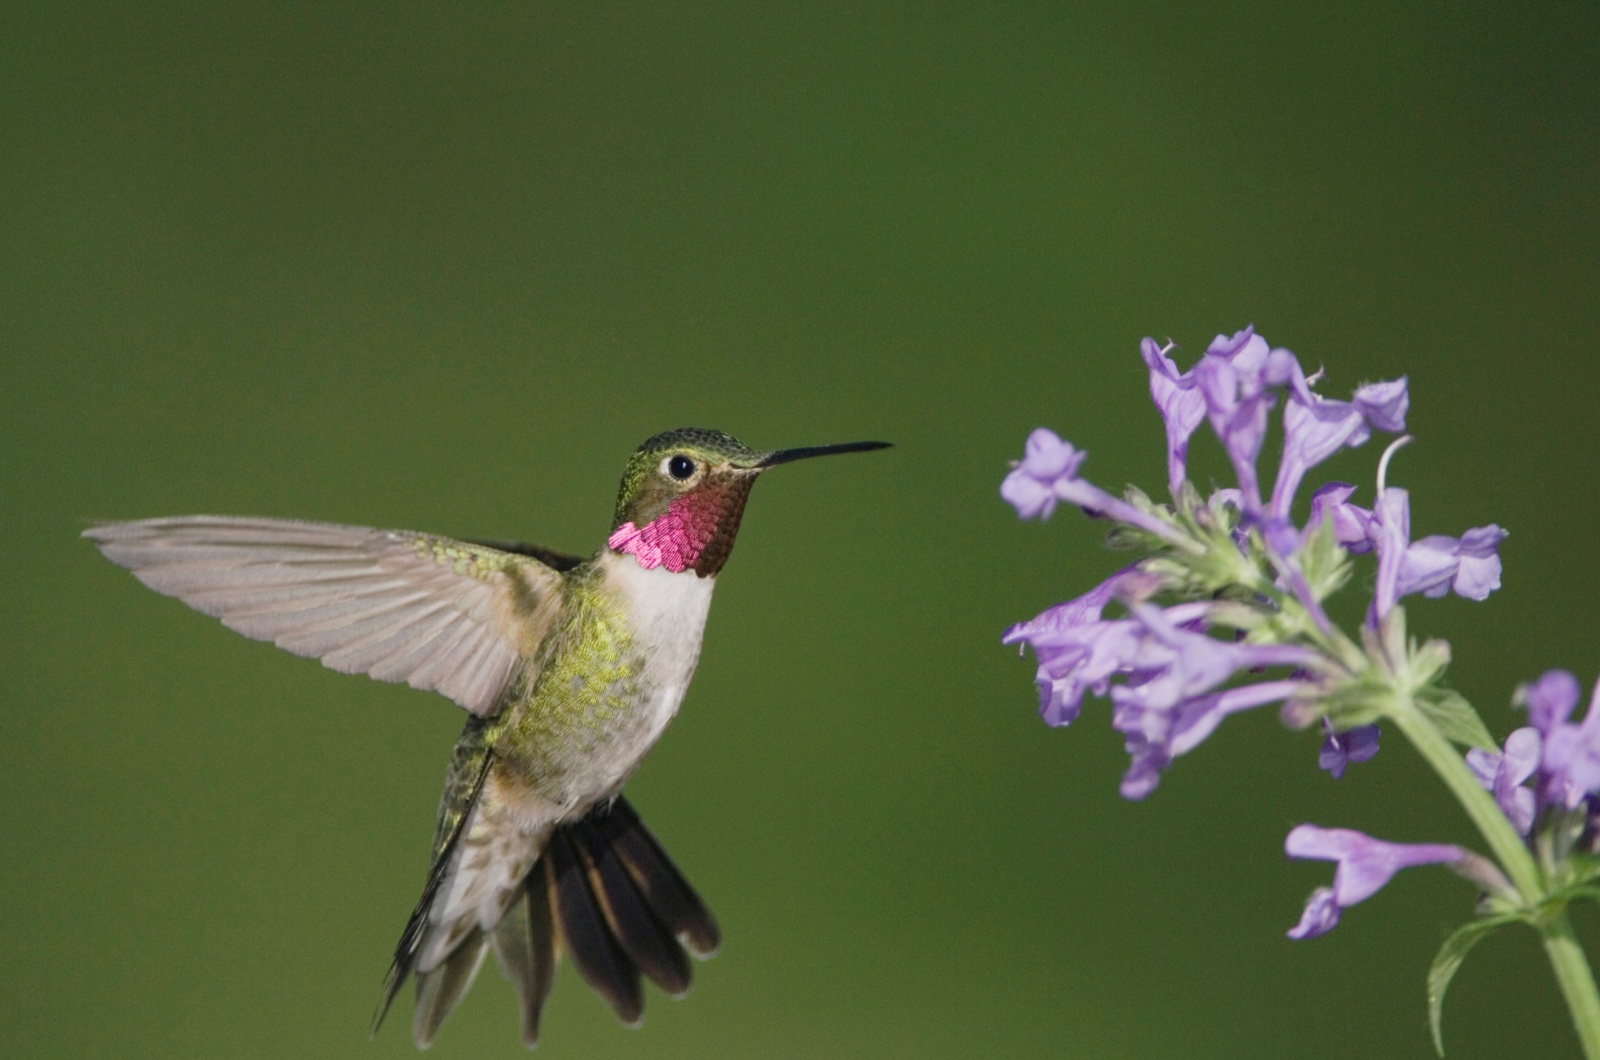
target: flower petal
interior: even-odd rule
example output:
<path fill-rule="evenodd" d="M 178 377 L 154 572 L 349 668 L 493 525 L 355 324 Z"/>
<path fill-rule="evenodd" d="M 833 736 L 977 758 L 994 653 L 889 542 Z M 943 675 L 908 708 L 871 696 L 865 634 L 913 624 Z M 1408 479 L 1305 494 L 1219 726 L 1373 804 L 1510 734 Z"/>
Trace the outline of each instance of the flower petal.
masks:
<path fill-rule="evenodd" d="M 1567 722 L 1575 708 L 1581 692 L 1577 678 L 1567 670 L 1553 669 L 1546 672 L 1533 682 L 1518 687 L 1512 703 L 1526 708 L 1531 726 L 1547 735 L 1556 725 Z"/>
<path fill-rule="evenodd" d="M 1308 533 L 1325 521 L 1332 523 L 1336 541 L 1350 552 L 1357 554 L 1371 551 L 1373 544 L 1372 511 L 1349 503 L 1348 498 L 1355 492 L 1355 487 L 1344 483 L 1332 482 L 1316 489 L 1311 498 L 1311 513 L 1307 526 Z"/>
<path fill-rule="evenodd" d="M 1496 551 L 1498 544 L 1508 536 L 1508 532 L 1492 524 L 1488 526 L 1467 531 L 1461 538 L 1459 567 L 1452 585 L 1453 592 L 1465 598 L 1480 601 L 1500 587 L 1501 561 Z"/>
<path fill-rule="evenodd" d="M 1409 545 L 1402 556 L 1398 575 L 1397 596 L 1405 596 L 1419 591 L 1429 598 L 1438 598 L 1447 594 L 1459 568 L 1458 554 L 1460 542 L 1455 538 L 1442 535 L 1431 535 Z"/>
<path fill-rule="evenodd" d="M 1327 887 L 1320 887 L 1312 892 L 1298 924 L 1287 932 L 1289 938 L 1301 940 L 1318 937 L 1330 931 L 1338 924 L 1342 910 L 1335 898 L 1333 890 Z"/>
<path fill-rule="evenodd" d="M 1288 519 L 1295 494 L 1306 472 L 1345 446 L 1360 446 L 1371 436 L 1363 411 L 1353 404 L 1323 399 L 1312 393 L 1308 402 L 1291 393 L 1284 410 L 1284 446 L 1270 508 L 1271 514 L 1280 519 Z"/>
<path fill-rule="evenodd" d="M 1359 726 L 1343 732 L 1334 732 L 1324 718 L 1326 736 L 1319 750 L 1318 765 L 1337 779 L 1341 778 L 1348 764 L 1368 761 L 1378 753 L 1380 733 L 1377 725 Z"/>
<path fill-rule="evenodd" d="M 1049 519 L 1057 502 L 1054 489 L 1018 468 L 1007 474 L 1000 488 L 1001 497 L 1015 508 L 1022 519 L 1040 518 Z"/>
<path fill-rule="evenodd" d="M 1409 542 L 1409 495 L 1404 489 L 1389 487 L 1382 490 L 1372 514 L 1371 534 L 1378 561 L 1375 590 L 1367 621 L 1369 627 L 1376 628 L 1400 598 L 1399 581 L 1402 562 Z"/>
<path fill-rule="evenodd" d="M 1350 829 L 1325 829 L 1311 825 L 1300 825 L 1290 832 L 1285 841 L 1285 851 L 1290 857 L 1332 860 L 1338 863 L 1333 886 L 1334 896 L 1339 905 L 1346 908 L 1366 899 L 1386 885 L 1399 869 L 1429 864 L 1458 862 L 1467 854 L 1462 848 L 1448 844 L 1401 844 L 1382 841 Z"/>
<path fill-rule="evenodd" d="M 1074 478 L 1086 455 L 1048 429 L 1041 427 L 1032 432 L 1026 442 L 1024 457 L 1005 478 L 1000 489 L 1001 497 L 1016 508 L 1021 518 L 1050 518 L 1059 497 L 1058 485 Z"/>
<path fill-rule="evenodd" d="M 1362 410 L 1372 428 L 1390 433 L 1397 433 L 1405 430 L 1405 418 L 1409 403 L 1407 377 L 1402 377 L 1397 380 L 1364 385 L 1356 390 L 1353 401 Z"/>
<path fill-rule="evenodd" d="M 1158 347 L 1153 339 L 1145 338 L 1141 344 L 1141 354 L 1149 370 L 1151 396 L 1164 421 L 1167 437 L 1169 488 L 1175 498 L 1186 477 L 1186 460 L 1188 441 L 1205 416 L 1206 407 L 1204 395 L 1197 389 L 1191 373 L 1180 373 L 1164 348 Z"/>

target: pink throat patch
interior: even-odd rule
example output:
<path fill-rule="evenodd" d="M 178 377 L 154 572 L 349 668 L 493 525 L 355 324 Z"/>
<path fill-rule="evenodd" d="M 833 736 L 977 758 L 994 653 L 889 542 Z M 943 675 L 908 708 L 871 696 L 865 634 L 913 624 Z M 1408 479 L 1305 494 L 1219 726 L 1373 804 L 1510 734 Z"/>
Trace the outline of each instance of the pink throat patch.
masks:
<path fill-rule="evenodd" d="M 608 546 L 615 551 L 634 555 L 640 566 L 648 570 L 662 565 L 674 573 L 690 569 L 716 533 L 720 499 L 703 494 L 691 494 L 671 500 L 666 511 L 640 529 L 631 520 L 617 528 L 608 540 Z"/>

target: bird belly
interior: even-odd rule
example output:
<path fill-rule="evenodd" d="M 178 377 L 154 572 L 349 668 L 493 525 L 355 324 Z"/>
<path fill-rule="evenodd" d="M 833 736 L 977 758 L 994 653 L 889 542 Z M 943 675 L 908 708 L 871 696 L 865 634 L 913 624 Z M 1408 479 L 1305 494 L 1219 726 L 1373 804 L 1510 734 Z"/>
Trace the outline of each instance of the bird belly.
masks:
<path fill-rule="evenodd" d="M 523 788 L 531 817 L 543 818 L 552 802 L 562 808 L 562 816 L 579 815 L 599 801 L 615 796 L 680 707 L 696 666 L 714 581 L 689 572 L 640 568 L 632 556 L 608 553 L 599 558 L 593 583 L 577 589 L 574 617 L 544 661 L 529 700 L 508 723 L 507 734 L 495 745 L 506 793 Z"/>

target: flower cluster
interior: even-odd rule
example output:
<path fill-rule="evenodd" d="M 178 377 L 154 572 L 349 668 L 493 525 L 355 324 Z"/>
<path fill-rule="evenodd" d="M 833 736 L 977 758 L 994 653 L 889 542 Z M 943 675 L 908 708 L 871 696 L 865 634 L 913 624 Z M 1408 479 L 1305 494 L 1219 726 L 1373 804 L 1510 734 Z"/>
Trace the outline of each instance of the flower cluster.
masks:
<path fill-rule="evenodd" d="M 1120 499 L 1081 477 L 1086 454 L 1047 429 L 1035 429 L 1000 492 L 1023 518 L 1048 518 L 1060 501 L 1114 522 L 1146 544 L 1151 553 L 1086 593 L 1007 630 L 1003 642 L 1031 646 L 1036 658 L 1041 714 L 1050 725 L 1068 725 L 1078 717 L 1085 694 L 1108 697 L 1131 762 L 1120 789 L 1131 800 L 1148 796 L 1174 758 L 1196 748 L 1227 715 L 1267 704 L 1284 703 L 1284 719 L 1302 725 L 1319 719 L 1325 730 L 1318 763 L 1335 776 L 1378 753 L 1379 736 L 1371 703 L 1360 699 L 1412 660 L 1373 657 L 1333 631 L 1321 603 L 1346 578 L 1350 554 L 1375 553 L 1378 567 L 1367 625 L 1375 637 L 1400 599 L 1414 593 L 1483 599 L 1500 585 L 1498 547 L 1507 533 L 1492 524 L 1455 537 L 1433 536 L 1411 541 L 1408 491 L 1380 483 L 1371 508 L 1354 504 L 1355 486 L 1334 481 L 1314 489 L 1303 525 L 1295 525 L 1295 499 L 1309 472 L 1342 448 L 1363 445 L 1376 432 L 1404 432 L 1409 396 L 1405 378 L 1360 386 L 1346 402 L 1316 392 L 1322 372 L 1307 374 L 1293 352 L 1274 347 L 1248 329 L 1216 339 L 1192 368 L 1180 372 L 1166 348 L 1147 338 L 1141 345 L 1152 397 L 1165 423 L 1170 505 L 1157 505 L 1134 491 Z M 1437 846 L 1409 847 L 1304 826 L 1291 836 L 1290 855 L 1340 859 L 1342 883 L 1318 892 L 1295 937 L 1318 935 L 1337 922 L 1337 910 L 1370 894 L 1400 866 L 1461 859 Z M 1187 479 L 1188 446 L 1202 423 L 1209 423 L 1232 465 L 1237 483 L 1202 500 Z M 1269 492 L 1258 467 L 1271 413 L 1281 400 L 1283 445 Z M 1527 780 L 1514 756 L 1483 763 L 1505 788 Z M 1387 873 L 1357 872 L 1356 865 L 1388 865 Z M 1336 836 L 1336 847 L 1319 846 L 1318 837 Z"/>
<path fill-rule="evenodd" d="M 1452 844 L 1388 842 L 1356 831 L 1301 824 L 1285 840 L 1289 857 L 1335 861 L 1333 885 L 1315 889 L 1290 937 L 1307 940 L 1333 929 L 1344 910 L 1378 892 L 1401 868 L 1442 864 L 1472 882 L 1483 897 L 1479 915 L 1446 940 L 1430 973 L 1430 1011 L 1437 1046 L 1443 990 L 1470 946 L 1489 931 L 1518 920 L 1539 929 L 1575 1017 L 1590 1056 L 1600 1059 L 1600 997 L 1586 971 L 1574 973 L 1565 903 L 1600 896 L 1600 689 L 1581 722 L 1572 720 L 1580 689 L 1572 674 L 1553 670 L 1516 693 L 1529 721 L 1497 745 L 1470 704 L 1440 681 L 1451 654 L 1446 643 L 1408 638 L 1402 600 L 1412 595 L 1483 600 L 1500 587 L 1502 529 L 1492 523 L 1455 536 L 1411 537 L 1409 493 L 1386 483 L 1389 461 L 1403 443 L 1409 396 L 1406 378 L 1360 386 L 1346 402 L 1317 393 L 1322 371 L 1306 374 L 1295 355 L 1246 330 L 1217 338 L 1189 370 L 1180 372 L 1167 347 L 1145 338 L 1141 348 L 1153 400 L 1164 421 L 1170 503 L 1158 503 L 1132 487 L 1119 498 L 1082 477 L 1086 454 L 1044 427 L 1034 431 L 999 491 L 1023 518 L 1048 518 L 1062 501 L 1113 524 L 1113 537 L 1143 554 L 1088 592 L 1007 629 L 1002 641 L 1033 649 L 1041 715 L 1053 727 L 1076 721 L 1086 694 L 1106 698 L 1130 759 L 1120 790 L 1130 800 L 1148 797 L 1175 758 L 1196 748 L 1229 714 L 1277 703 L 1286 725 L 1323 728 L 1317 764 L 1335 777 L 1378 753 L 1381 722 L 1398 728 L 1454 791 L 1492 849 L 1494 860 Z M 1380 458 L 1370 508 L 1355 502 L 1356 486 L 1330 481 L 1313 489 L 1297 522 L 1296 499 L 1310 472 L 1342 448 L 1361 446 L 1377 432 L 1397 435 Z M 1375 558 L 1372 596 L 1360 629 L 1349 635 L 1330 620 L 1323 601 L 1350 580 L 1355 555 Z M 1187 477 L 1188 446 L 1203 422 L 1209 424 L 1232 466 L 1235 483 L 1203 497 Z M 1259 464 L 1272 412 L 1282 403 L 1282 449 L 1269 490 Z"/>

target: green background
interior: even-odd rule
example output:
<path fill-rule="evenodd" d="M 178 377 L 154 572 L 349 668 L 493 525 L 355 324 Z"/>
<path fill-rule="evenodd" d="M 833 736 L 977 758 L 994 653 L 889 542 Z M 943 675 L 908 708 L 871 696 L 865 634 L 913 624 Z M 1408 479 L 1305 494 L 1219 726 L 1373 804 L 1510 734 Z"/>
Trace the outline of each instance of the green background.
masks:
<path fill-rule="evenodd" d="M 1507 525 L 1505 588 L 1486 603 L 1420 602 L 1412 628 L 1453 641 L 1455 682 L 1503 735 L 1513 686 L 1555 664 L 1595 678 L 1600 208 L 1600 7 L 1582 4 L 1253 5 L 161 5 L 12 5 L 0 21 L 0 490 L 6 522 L 0 726 L 0 1051 L 9 1056 L 379 1057 L 410 1054 L 408 998 L 374 1043 L 365 1029 L 390 952 L 422 882 L 439 783 L 461 715 L 441 699 L 332 672 L 240 637 L 144 589 L 76 537 L 86 520 L 206 512 L 292 516 L 596 548 L 625 455 L 648 434 L 682 424 L 717 426 L 761 447 L 886 437 L 894 451 L 784 468 L 755 490 L 684 711 L 630 786 L 636 805 L 720 917 L 727 941 L 681 1003 L 651 992 L 642 1030 L 625 1030 L 566 967 L 548 1010 L 542 1056 L 691 1057 L 1427 1057 L 1423 971 L 1473 895 L 1444 871 L 1409 872 L 1316 943 L 1282 937 L 1330 866 L 1285 861 L 1282 837 L 1298 821 L 1357 827 L 1397 840 L 1475 841 L 1461 815 L 1398 737 L 1339 784 L 1315 769 L 1316 735 L 1284 731 L 1269 711 L 1232 720 L 1138 805 L 1115 794 L 1125 757 L 1100 702 L 1067 731 L 1036 718 L 1031 663 L 997 644 L 1003 627 L 1090 586 L 1120 562 L 1074 511 L 1022 525 L 995 490 L 1030 429 L 1046 423 L 1088 450 L 1094 481 L 1163 487 L 1162 439 L 1136 346 L 1145 334 L 1178 339 L 1186 365 L 1215 334 L 1248 324 L 1328 371 L 1327 394 L 1407 373 L 1417 442 L 1394 463 L 1419 535 Z M 1446 1009 L 1451 1057 L 1563 1056 L 1577 1049 L 1534 936 L 1497 935 L 1468 961 Z M 434 1047 L 439 1057 L 517 1054 L 511 989 L 489 968 Z M 1376 446 L 1339 456 L 1328 473 L 1370 485 Z M 1202 444 L 1196 476 L 1220 482 L 1224 465 Z"/>

